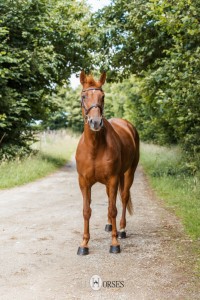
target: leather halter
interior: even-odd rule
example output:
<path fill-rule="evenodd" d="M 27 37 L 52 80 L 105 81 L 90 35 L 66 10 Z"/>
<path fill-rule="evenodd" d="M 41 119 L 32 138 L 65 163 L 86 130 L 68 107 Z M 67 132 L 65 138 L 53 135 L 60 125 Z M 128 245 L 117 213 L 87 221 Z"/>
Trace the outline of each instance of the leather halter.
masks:
<path fill-rule="evenodd" d="M 81 99 L 81 107 L 83 107 L 85 112 L 85 116 L 86 120 L 88 117 L 88 113 L 89 113 L 91 109 L 95 108 L 99 108 L 102 116 L 103 114 L 103 105 L 97 104 L 93 104 L 88 108 L 86 108 L 83 96 L 82 94 Z M 103 92 L 104 91 L 100 88 L 89 88 L 81 91 L 84 92 L 91 90 L 99 90 Z"/>

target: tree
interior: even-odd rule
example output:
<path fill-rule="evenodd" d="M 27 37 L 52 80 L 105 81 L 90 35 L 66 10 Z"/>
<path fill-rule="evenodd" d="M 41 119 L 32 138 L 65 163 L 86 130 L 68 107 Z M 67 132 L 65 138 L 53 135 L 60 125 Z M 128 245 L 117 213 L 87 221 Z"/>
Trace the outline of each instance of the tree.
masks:
<path fill-rule="evenodd" d="M 160 143 L 180 143 L 194 169 L 200 162 L 200 111 L 199 100 L 200 92 L 199 87 L 200 63 L 199 59 L 200 23 L 199 19 L 200 11 L 200 2 L 196 0 L 192 1 L 188 0 L 175 1 L 161 0 L 136 0 L 132 1 L 124 0 L 113 0 L 111 5 L 93 16 L 93 24 L 99 24 L 98 29 L 99 38 L 97 51 L 101 52 L 102 67 L 110 68 L 110 76 L 111 80 L 122 79 L 132 74 L 137 74 L 138 98 L 134 94 L 133 102 L 138 101 L 135 107 L 137 111 L 136 116 L 143 138 Z"/>
<path fill-rule="evenodd" d="M 50 95 L 57 90 L 57 86 L 67 82 L 71 74 L 84 67 L 90 65 L 89 44 L 86 38 L 89 34 L 87 25 L 90 14 L 88 9 L 84 2 L 68 0 L 40 0 L 20 1 L 5 0 L 0 2 L 0 146 L 9 148 L 12 143 L 14 145 L 25 146 L 29 140 L 32 140 L 32 125 L 35 120 L 45 119 L 57 106 Z"/>
<path fill-rule="evenodd" d="M 102 67 L 110 70 L 111 75 L 121 79 L 131 74 L 140 74 L 140 72 L 149 68 L 149 66 L 153 64 L 157 58 L 161 58 L 165 56 L 164 50 L 169 48 L 173 42 L 172 37 L 165 31 L 159 30 L 156 26 L 156 21 L 153 15 L 150 7 L 151 1 L 141 0 L 127 1 L 129 0 L 113 0 L 111 5 L 104 8 L 93 15 L 93 20 L 92 27 L 96 30 L 99 37 L 96 42 L 96 49 L 98 60 Z M 100 56 L 99 53 L 103 53 Z"/>

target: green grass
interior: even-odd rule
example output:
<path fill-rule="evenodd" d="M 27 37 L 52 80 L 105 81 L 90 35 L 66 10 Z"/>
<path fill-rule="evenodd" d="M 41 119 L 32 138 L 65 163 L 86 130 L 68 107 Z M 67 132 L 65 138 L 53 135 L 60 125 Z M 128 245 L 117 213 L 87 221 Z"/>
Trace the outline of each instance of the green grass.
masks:
<path fill-rule="evenodd" d="M 200 177 L 199 173 L 193 176 L 188 174 L 182 163 L 183 159 L 180 150 L 175 147 L 171 148 L 163 147 L 141 143 L 141 163 L 143 166 L 152 186 L 156 192 L 157 195 L 163 200 L 167 207 L 174 211 L 177 216 L 181 219 L 187 233 L 194 239 L 200 239 L 200 186 L 199 181 Z"/>
<path fill-rule="evenodd" d="M 42 134 L 40 137 L 40 141 L 33 145 L 34 150 L 39 150 L 38 154 L 29 156 L 23 160 L 17 160 L 10 162 L 0 164 L 0 189 L 10 188 L 12 187 L 19 186 L 43 177 L 55 171 L 66 163 L 70 159 L 72 154 L 75 150 L 77 144 L 78 138 L 67 135 L 65 131 L 61 131 L 54 134 Z"/>

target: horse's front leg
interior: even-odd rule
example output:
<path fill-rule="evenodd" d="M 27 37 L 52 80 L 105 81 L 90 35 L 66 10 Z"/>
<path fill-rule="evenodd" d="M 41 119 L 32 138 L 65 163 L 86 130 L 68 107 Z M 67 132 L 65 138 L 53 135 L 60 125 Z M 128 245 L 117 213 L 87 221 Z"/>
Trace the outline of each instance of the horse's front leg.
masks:
<path fill-rule="evenodd" d="M 112 244 L 110 247 L 110 253 L 119 253 L 120 251 L 120 247 L 119 243 L 117 239 L 117 229 L 116 222 L 117 212 L 116 201 L 118 188 L 118 184 L 119 182 L 118 177 L 113 177 L 109 180 L 108 187 L 107 185 L 109 192 L 109 206 L 108 211 L 109 209 L 109 215 L 112 221 Z"/>
<path fill-rule="evenodd" d="M 108 220 L 106 225 L 105 226 L 105 231 L 110 232 L 112 231 L 112 220 L 109 214 L 109 201 L 110 203 L 109 196 L 109 188 L 110 187 L 106 186 L 106 190 L 108 197 Z"/>
<path fill-rule="evenodd" d="M 91 210 L 90 206 L 91 202 L 91 186 L 87 184 L 87 181 L 81 176 L 79 176 L 79 185 L 82 193 L 83 199 L 83 211 L 84 225 L 84 229 L 83 240 L 80 247 L 78 249 L 77 255 L 85 255 L 89 254 L 89 252 L 88 243 L 90 238 L 89 227 L 89 222 L 91 215 Z"/>

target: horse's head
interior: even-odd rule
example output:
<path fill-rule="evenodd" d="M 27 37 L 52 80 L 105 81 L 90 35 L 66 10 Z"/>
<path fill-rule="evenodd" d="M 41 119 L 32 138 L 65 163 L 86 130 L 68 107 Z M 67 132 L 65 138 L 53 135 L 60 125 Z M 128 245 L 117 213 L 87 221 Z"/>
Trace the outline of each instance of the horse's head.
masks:
<path fill-rule="evenodd" d="M 104 99 L 104 93 L 102 89 L 102 86 L 105 82 L 106 78 L 106 74 L 105 72 L 101 74 L 100 79 L 99 81 L 95 81 L 93 77 L 91 75 L 87 76 L 83 70 L 80 75 L 80 81 L 83 87 L 83 89 L 81 95 L 81 100 L 82 112 L 84 116 L 86 123 L 88 123 L 92 131 L 99 131 L 103 126 L 103 119 Z"/>

